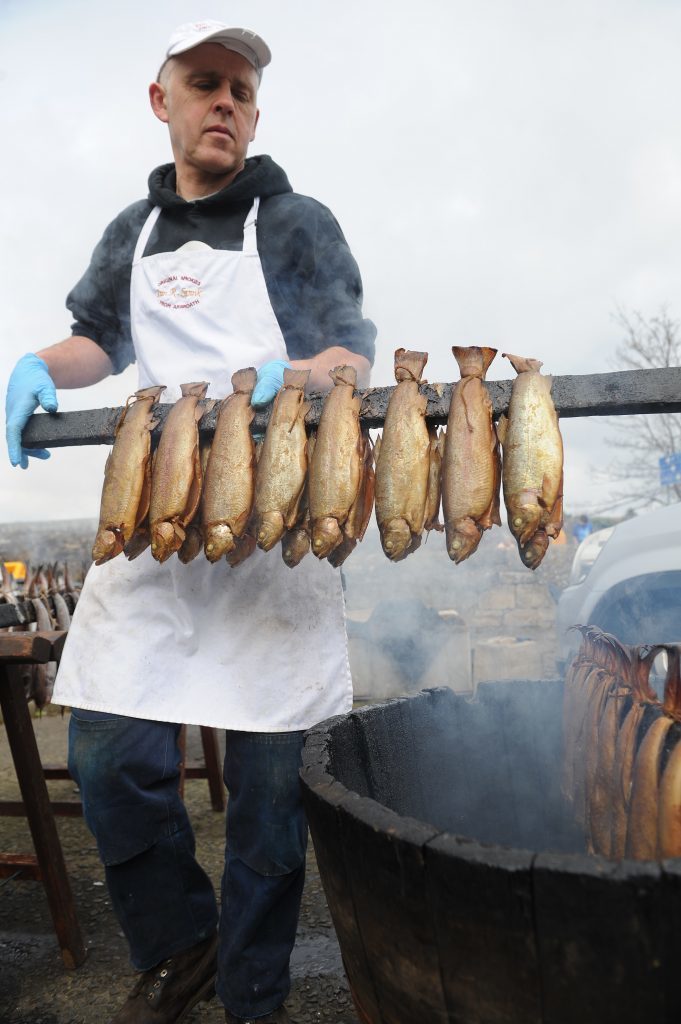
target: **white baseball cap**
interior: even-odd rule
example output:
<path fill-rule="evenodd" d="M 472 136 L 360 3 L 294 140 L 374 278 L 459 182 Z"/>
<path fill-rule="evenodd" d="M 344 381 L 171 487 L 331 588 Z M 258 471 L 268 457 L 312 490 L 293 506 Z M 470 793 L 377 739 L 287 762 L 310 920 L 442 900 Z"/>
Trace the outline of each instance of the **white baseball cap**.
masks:
<path fill-rule="evenodd" d="M 230 27 L 223 23 L 211 19 L 183 24 L 177 27 L 171 35 L 166 53 L 166 59 L 178 55 L 206 42 L 218 43 L 244 57 L 255 69 L 260 80 L 262 73 L 262 69 L 271 62 L 271 52 L 264 40 L 255 33 L 247 29 Z"/>

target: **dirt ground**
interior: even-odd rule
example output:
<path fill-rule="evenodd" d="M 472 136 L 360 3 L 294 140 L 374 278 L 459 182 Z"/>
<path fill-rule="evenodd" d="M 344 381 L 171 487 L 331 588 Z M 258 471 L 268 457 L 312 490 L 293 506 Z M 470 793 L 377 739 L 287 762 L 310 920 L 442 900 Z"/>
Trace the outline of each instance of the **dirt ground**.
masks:
<path fill-rule="evenodd" d="M 126 943 L 113 915 L 95 845 L 82 819 L 59 817 L 58 827 L 88 955 L 83 965 L 73 972 L 65 969 L 57 946 L 42 883 L 0 878 L 0 1023 L 5 1024 L 104 1024 L 124 1000 L 135 976 L 128 962 Z M 292 992 L 286 1004 L 294 1024 L 327 1023 L 358 1024 L 341 964 L 340 954 L 310 843 L 307 878 L 296 947 L 292 959 Z M 186 783 L 185 798 L 196 833 L 197 855 L 218 890 L 223 858 L 224 815 L 211 809 L 206 780 L 191 780 Z M 43 763 L 65 764 L 68 718 L 52 714 L 33 720 Z M 0 853 L 34 852 L 25 818 L 1 817 L 0 822 Z M 0 728 L 0 798 L 18 800 L 20 795 L 4 729 Z M 225 1019 L 218 1000 L 196 1007 L 186 1024 L 217 1024 Z M 48 785 L 53 799 L 79 799 L 70 781 L 50 781 Z M 198 730 L 189 730 L 187 762 L 200 759 Z"/>

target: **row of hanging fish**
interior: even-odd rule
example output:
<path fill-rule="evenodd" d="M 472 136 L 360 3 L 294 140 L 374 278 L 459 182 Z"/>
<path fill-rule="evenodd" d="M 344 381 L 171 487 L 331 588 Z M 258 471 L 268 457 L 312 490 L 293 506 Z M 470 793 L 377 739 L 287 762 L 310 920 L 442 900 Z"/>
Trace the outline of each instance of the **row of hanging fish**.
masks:
<path fill-rule="evenodd" d="M 152 457 L 151 432 L 157 424 L 156 409 L 163 387 L 153 387 L 137 392 L 123 411 L 105 471 L 99 526 L 92 551 L 98 565 L 124 551 L 131 560 L 148 547 L 160 563 L 176 552 L 183 563 L 192 560 L 202 550 L 212 563 L 223 557 L 235 568 L 258 546 L 267 552 L 280 542 L 285 563 L 293 568 L 311 548 L 317 556 L 339 566 L 365 533 L 373 505 L 373 452 L 368 433 L 359 426 L 360 399 L 355 395 L 356 370 L 346 365 L 330 372 L 335 386 L 327 397 L 317 431 L 308 437 L 304 419 L 310 407 L 304 396 L 310 370 L 285 369 L 283 386 L 275 398 L 264 440 L 256 445 L 250 430 L 254 414 L 250 401 L 257 377 L 253 367 L 237 371 L 232 378 L 233 393 L 220 403 L 212 443 L 200 443 L 198 425 L 201 416 L 216 403 L 202 404 L 208 385 L 204 383 L 187 384 L 166 418 L 157 450 Z"/>
<path fill-rule="evenodd" d="M 1 581 L 0 588 L 0 601 L 14 605 L 31 604 L 35 620 L 19 626 L 7 627 L 8 632 L 69 630 L 72 612 L 80 594 L 80 582 L 74 582 L 67 563 L 61 567 L 56 563 L 27 570 L 23 588 L 17 589 L 4 563 L 0 562 Z M 34 700 L 37 710 L 42 710 L 51 699 L 56 673 L 56 662 L 22 666 L 24 689 L 27 700 Z"/>
<path fill-rule="evenodd" d="M 397 562 L 420 547 L 424 532 L 445 530 L 448 555 L 458 564 L 476 550 L 484 531 L 499 523 L 501 481 L 511 529 L 524 563 L 534 569 L 541 562 L 551 537 L 557 537 L 562 525 L 562 443 L 551 395 L 551 378 L 541 374 L 539 361 L 508 355 L 517 373 L 507 414 L 494 426 L 492 404 L 483 381 L 496 349 L 472 347 L 453 349 L 462 377 L 453 390 L 446 432 L 426 424 L 427 397 L 421 392 L 427 353 L 398 349 L 395 354 L 395 386 L 386 411 L 383 433 L 374 447 L 361 421 L 355 369 L 344 365 L 331 371 L 333 386 L 325 400 L 317 429 L 308 435 L 304 419 L 310 407 L 304 396 L 310 370 L 285 370 L 283 386 L 275 398 L 264 440 L 256 446 L 250 430 L 254 414 L 250 401 L 257 375 L 253 367 L 236 372 L 232 379 L 233 393 L 220 403 L 212 443 L 199 443 L 199 419 L 214 403 L 204 403 L 207 383 L 186 384 L 167 417 L 153 458 L 150 440 L 162 387 L 145 388 L 130 399 L 118 423 L 114 445 L 106 465 L 99 526 L 92 553 L 97 565 L 122 552 L 131 559 L 150 546 L 153 557 L 162 562 L 176 552 L 182 561 L 191 561 L 202 549 L 212 563 L 224 556 L 235 567 L 258 546 L 268 551 L 281 541 L 283 561 L 293 568 L 309 550 L 339 567 L 364 536 L 374 505 L 384 553 Z M 438 519 L 442 504 L 444 527 Z"/>
<path fill-rule="evenodd" d="M 594 626 L 579 627 L 583 640 L 579 651 L 568 670 L 565 683 L 563 714 L 564 731 L 562 792 L 572 809 L 575 820 L 584 830 L 589 851 L 611 858 L 654 859 L 681 856 L 681 648 L 675 645 L 652 645 L 629 647 Z M 663 652 L 667 655 L 667 668 L 663 698 L 659 700 L 649 678 L 654 660 Z"/>

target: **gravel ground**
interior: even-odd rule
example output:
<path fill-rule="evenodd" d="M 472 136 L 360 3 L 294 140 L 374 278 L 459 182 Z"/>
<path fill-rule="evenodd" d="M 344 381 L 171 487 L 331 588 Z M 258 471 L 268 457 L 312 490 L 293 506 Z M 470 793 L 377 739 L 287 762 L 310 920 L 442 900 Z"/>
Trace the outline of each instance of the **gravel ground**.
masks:
<path fill-rule="evenodd" d="M 113 915 L 95 845 L 82 819 L 59 817 L 58 828 L 89 956 L 77 971 L 65 970 L 55 938 L 42 884 L 30 881 L 0 880 L 0 1023 L 5 1024 L 104 1024 L 123 1001 L 135 978 L 128 961 L 126 944 Z M 336 940 L 311 846 L 297 942 L 291 965 L 293 983 L 287 1006 L 294 1024 L 326 1023 L 357 1024 Z M 206 781 L 187 781 L 184 795 L 195 828 L 198 856 L 218 891 L 223 852 L 224 816 L 211 810 Z M 33 720 L 43 763 L 65 763 L 68 716 L 52 714 Z M 3 817 L 1 823 L 0 852 L 32 852 L 31 838 L 25 819 Z M 0 731 L 0 799 L 16 799 L 20 796 L 4 730 Z M 214 1000 L 195 1009 L 185 1024 L 217 1024 L 224 1019 L 221 1006 Z M 49 782 L 52 799 L 78 799 L 72 782 Z M 188 761 L 199 751 L 198 731 L 189 730 Z"/>

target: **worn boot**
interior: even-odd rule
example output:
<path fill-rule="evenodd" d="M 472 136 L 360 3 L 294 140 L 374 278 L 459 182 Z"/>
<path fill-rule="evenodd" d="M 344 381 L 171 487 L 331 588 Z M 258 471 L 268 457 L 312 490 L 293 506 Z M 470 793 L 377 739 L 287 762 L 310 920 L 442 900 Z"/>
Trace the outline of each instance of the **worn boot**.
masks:
<path fill-rule="evenodd" d="M 211 999 L 215 994 L 214 986 L 217 967 L 217 933 L 187 950 L 173 956 L 141 975 L 121 1008 L 112 1019 L 110 1024 L 179 1024 L 199 1001 Z"/>
<path fill-rule="evenodd" d="M 225 1010 L 225 1018 L 226 1024 L 290 1024 L 290 1018 L 284 1006 L 282 1006 L 267 1015 L 255 1018 L 246 1018 L 236 1017 L 227 1010 Z"/>

